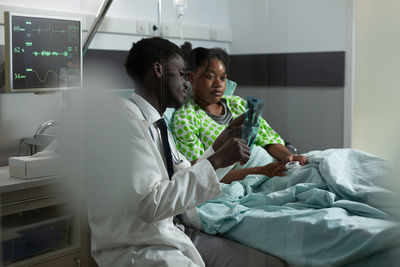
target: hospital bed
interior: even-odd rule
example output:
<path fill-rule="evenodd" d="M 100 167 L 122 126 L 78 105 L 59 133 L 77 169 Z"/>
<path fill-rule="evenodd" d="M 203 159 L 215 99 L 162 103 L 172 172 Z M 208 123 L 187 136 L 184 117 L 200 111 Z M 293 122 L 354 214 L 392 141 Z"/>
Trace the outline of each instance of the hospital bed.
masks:
<path fill-rule="evenodd" d="M 228 185 L 222 185 L 223 192 L 217 199 L 203 205 L 199 209 L 205 232 L 220 235 L 224 237 L 261 250 L 286 260 L 295 265 L 318 266 L 349 264 L 353 266 L 385 266 L 399 264 L 400 242 L 400 226 L 393 220 L 392 211 L 384 205 L 398 202 L 389 202 L 381 196 L 390 191 L 376 181 L 384 180 L 384 176 L 378 171 L 382 169 L 382 160 L 367 154 L 352 150 L 329 150 L 311 154 L 310 164 L 284 178 L 276 179 L 267 179 L 260 177 L 253 177 Z M 228 80 L 226 94 L 233 94 L 237 84 Z M 169 125 L 175 110 L 169 108 L 163 115 Z M 117 92 L 127 99 L 133 90 L 125 90 Z M 224 209 L 215 209 L 215 204 L 219 205 Z"/>

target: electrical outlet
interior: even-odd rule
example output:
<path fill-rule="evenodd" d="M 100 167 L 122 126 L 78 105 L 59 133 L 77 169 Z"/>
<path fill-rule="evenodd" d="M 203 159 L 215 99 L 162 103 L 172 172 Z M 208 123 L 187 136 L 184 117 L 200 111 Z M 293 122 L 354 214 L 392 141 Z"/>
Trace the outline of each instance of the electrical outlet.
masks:
<path fill-rule="evenodd" d="M 213 40 L 217 40 L 218 36 L 217 31 L 216 29 L 210 29 L 210 39 Z"/>
<path fill-rule="evenodd" d="M 142 35 L 146 35 L 148 32 L 148 22 L 144 21 L 137 21 L 136 24 L 136 33 Z"/>
<path fill-rule="evenodd" d="M 162 32 L 163 36 L 169 36 L 170 34 L 170 29 L 169 25 L 162 25 Z"/>

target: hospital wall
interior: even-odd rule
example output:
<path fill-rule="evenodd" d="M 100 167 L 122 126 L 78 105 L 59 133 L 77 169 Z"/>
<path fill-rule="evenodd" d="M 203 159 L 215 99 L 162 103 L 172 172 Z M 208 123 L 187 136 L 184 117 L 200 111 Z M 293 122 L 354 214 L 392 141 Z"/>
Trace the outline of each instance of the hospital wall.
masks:
<path fill-rule="evenodd" d="M 61 98 L 59 94 L 37 95 L 30 93 L 21 93 L 17 94 L 0 94 L 0 166 L 8 165 L 8 157 L 18 155 L 19 140 L 23 137 L 32 137 L 40 124 L 50 119 L 59 119 L 62 112 Z M 184 34 L 195 34 L 195 31 L 201 31 L 203 38 L 190 39 L 195 46 L 203 46 L 210 47 L 219 46 L 229 50 L 231 45 L 226 41 L 206 39 L 211 29 L 216 28 L 216 32 L 225 34 L 229 40 L 230 26 L 228 0 L 215 1 L 211 0 L 198 1 L 194 0 L 188 0 L 188 8 L 184 17 L 184 25 L 189 26 L 184 29 Z M 90 26 L 88 17 L 93 18 L 101 4 L 102 0 L 86 0 L 56 1 L 46 0 L 38 1 L 22 0 L 18 1 L 10 0 L 0 0 L 0 61 L 4 62 L 4 30 L 3 11 L 8 10 L 16 12 L 63 15 L 82 18 L 86 29 Z M 127 24 L 135 28 L 135 22 L 129 23 L 131 19 L 154 23 L 157 23 L 157 1 L 142 0 L 138 1 L 122 0 L 115 0 L 108 11 L 107 16 L 110 20 L 105 20 L 103 24 L 123 23 L 123 27 L 116 30 L 124 33 Z M 113 32 L 107 32 L 101 27 L 99 32 L 94 38 L 89 48 L 99 51 L 128 51 L 133 41 L 141 39 L 145 35 Z M 168 25 L 175 25 L 175 11 L 171 1 L 164 1 L 162 22 Z M 176 35 L 172 40 L 180 45 L 182 41 Z M 45 133 L 54 133 L 57 126 L 48 129 Z M 26 146 L 22 146 L 21 156 L 25 154 Z M 112 72 L 107 74 L 109 79 L 113 78 Z M 148 37 L 152 34 L 148 28 Z M 131 84 L 127 84 L 127 88 L 131 88 Z M 92 77 L 84 77 L 85 80 Z M 102 86 L 99 81 L 99 89 Z M 115 87 L 121 88 L 120 84 Z M 115 76 L 120 78 L 120 74 Z M 210 5 L 214 8 L 209 9 Z"/>
<path fill-rule="evenodd" d="M 270 86 L 266 85 L 250 86 L 239 86 L 236 93 L 244 97 L 249 96 L 259 97 L 265 99 L 264 116 L 271 126 L 287 140 L 296 145 L 301 152 L 331 148 L 350 147 L 349 130 L 351 123 L 351 118 L 348 95 L 351 88 L 351 65 L 352 7 L 352 1 L 340 0 L 321 1 L 317 0 L 253 0 L 250 5 L 247 1 L 233 0 L 230 4 L 230 10 L 232 33 L 233 38 L 230 53 L 240 55 L 288 53 L 305 53 L 345 51 L 345 77 L 344 86 L 337 87 L 327 86 Z"/>
<path fill-rule="evenodd" d="M 202 1 L 188 0 L 188 6 L 184 18 L 184 25 L 193 27 L 185 28 L 187 35 L 193 34 L 193 30 L 198 30 L 203 34 L 214 28 L 226 35 L 228 40 L 215 40 L 196 38 L 191 39 L 194 46 L 223 47 L 233 54 L 266 54 L 304 52 L 344 51 L 346 55 L 345 78 L 345 85 L 340 87 L 324 86 L 239 86 L 236 93 L 242 97 L 253 96 L 265 99 L 264 117 L 281 135 L 299 148 L 300 152 L 337 147 L 349 147 L 356 135 L 351 135 L 352 123 L 352 89 L 353 1 L 343 0 L 320 1 L 316 0 L 262 0 L 242 1 L 238 0 Z M 59 95 L 49 95 L 41 96 L 30 94 L 7 95 L 0 94 L 0 133 L 2 137 L 0 141 L 0 165 L 6 165 L 8 156 L 16 155 L 20 137 L 32 136 L 38 126 L 46 120 L 58 118 L 60 110 Z M 98 0 L 61 2 L 56 4 L 49 0 L 44 0 L 34 3 L 28 0 L 13 1 L 9 0 L 2 0 L 1 4 L 31 9 L 54 10 L 61 12 L 68 10 L 78 16 L 86 17 L 95 14 L 102 1 Z M 157 1 L 137 1 L 119 0 L 114 1 L 106 17 L 112 20 L 128 20 L 132 18 L 139 20 L 157 22 Z M 141 39 L 142 35 L 100 31 L 89 48 L 93 49 L 124 51 L 128 50 L 132 42 Z M 163 9 L 163 23 L 171 25 L 175 24 L 175 13 L 171 1 L 162 1 L 166 3 Z M 179 38 L 170 38 L 178 44 L 182 42 Z M 0 22 L 0 33 L 3 37 L 4 28 Z M 0 45 L 0 60 L 3 60 L 3 51 Z"/>
<path fill-rule="evenodd" d="M 400 18 L 399 14 L 400 2 L 396 0 L 384 0 L 380 1 L 366 0 L 356 0 L 355 29 L 356 29 L 355 44 L 355 81 L 353 147 L 393 160 L 398 171 L 397 157 L 400 147 L 400 125 L 399 121 L 400 77 L 400 36 L 399 32 Z"/>

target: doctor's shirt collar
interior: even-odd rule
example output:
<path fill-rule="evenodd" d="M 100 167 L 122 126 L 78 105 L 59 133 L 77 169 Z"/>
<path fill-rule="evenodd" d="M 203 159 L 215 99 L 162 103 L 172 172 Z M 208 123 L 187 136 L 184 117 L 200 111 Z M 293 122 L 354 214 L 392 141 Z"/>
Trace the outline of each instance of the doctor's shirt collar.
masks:
<path fill-rule="evenodd" d="M 153 124 L 154 123 L 161 118 L 157 110 L 141 96 L 135 93 L 134 93 L 130 96 L 130 100 L 137 105 L 142 112 L 146 120 L 149 124 Z"/>

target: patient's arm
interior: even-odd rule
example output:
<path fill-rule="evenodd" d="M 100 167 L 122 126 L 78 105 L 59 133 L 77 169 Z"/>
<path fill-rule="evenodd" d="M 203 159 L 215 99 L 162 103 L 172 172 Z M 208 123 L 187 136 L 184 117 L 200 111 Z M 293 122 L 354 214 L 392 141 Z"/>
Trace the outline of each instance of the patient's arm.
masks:
<path fill-rule="evenodd" d="M 279 162 L 274 162 L 264 166 L 259 166 L 243 169 L 238 169 L 229 171 L 221 180 L 220 182 L 229 184 L 233 182 L 234 181 L 236 181 L 244 179 L 247 175 L 254 174 L 258 174 L 265 175 L 270 178 L 276 176 L 283 176 L 287 175 L 282 172 L 286 170 L 285 163 L 283 162 L 277 161 Z"/>
<path fill-rule="evenodd" d="M 304 156 L 296 154 L 292 154 L 284 145 L 280 144 L 269 144 L 264 147 L 270 155 L 277 159 L 278 160 L 284 162 L 295 161 L 299 161 L 300 164 L 303 165 L 307 164 L 307 158 Z"/>
<path fill-rule="evenodd" d="M 283 145 L 281 144 L 269 144 L 264 147 L 270 155 L 280 161 L 286 161 L 287 157 L 293 154 Z"/>

